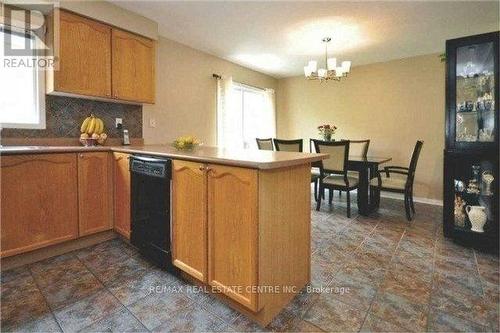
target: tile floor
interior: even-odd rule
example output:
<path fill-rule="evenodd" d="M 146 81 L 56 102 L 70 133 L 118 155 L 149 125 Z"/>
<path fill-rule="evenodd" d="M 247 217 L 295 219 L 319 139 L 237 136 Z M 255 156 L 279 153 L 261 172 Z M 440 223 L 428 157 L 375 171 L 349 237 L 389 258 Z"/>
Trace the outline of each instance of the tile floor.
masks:
<path fill-rule="evenodd" d="M 402 201 L 383 199 L 380 211 L 370 218 L 354 215 L 351 219 L 345 218 L 345 195 L 341 198 L 335 197 L 333 208 L 324 203 L 320 212 L 312 211 L 313 234 L 312 241 L 312 280 L 308 292 L 304 291 L 294 299 L 268 327 L 261 329 L 244 317 L 210 296 L 187 289 L 188 285 L 149 264 L 130 246 L 118 239 L 105 242 L 95 246 L 1 273 L 1 331 L 44 332 L 60 331 L 71 332 L 131 331 L 135 332 L 276 331 L 316 332 L 321 331 L 349 332 L 458 331 L 478 332 L 499 330 L 499 257 L 484 254 L 456 245 L 443 238 L 441 226 L 441 211 L 439 207 L 417 204 L 417 216 L 410 225 L 405 221 Z"/>

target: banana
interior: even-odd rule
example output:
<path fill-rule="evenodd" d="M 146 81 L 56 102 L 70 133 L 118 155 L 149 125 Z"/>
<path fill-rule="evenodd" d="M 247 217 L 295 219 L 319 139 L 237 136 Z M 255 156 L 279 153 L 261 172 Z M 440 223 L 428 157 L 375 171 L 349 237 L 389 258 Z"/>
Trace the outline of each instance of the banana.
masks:
<path fill-rule="evenodd" d="M 86 118 L 85 119 L 82 124 L 81 127 L 81 133 L 85 133 L 87 132 L 87 128 L 89 123 L 91 119 L 91 116 L 90 116 Z"/>
<path fill-rule="evenodd" d="M 104 131 L 104 124 L 101 118 L 96 118 L 96 128 L 94 132 L 95 133 L 99 135 Z"/>
<path fill-rule="evenodd" d="M 91 117 L 93 118 L 91 119 L 86 131 L 89 135 L 93 134 L 95 129 L 96 121 L 95 117 Z"/>

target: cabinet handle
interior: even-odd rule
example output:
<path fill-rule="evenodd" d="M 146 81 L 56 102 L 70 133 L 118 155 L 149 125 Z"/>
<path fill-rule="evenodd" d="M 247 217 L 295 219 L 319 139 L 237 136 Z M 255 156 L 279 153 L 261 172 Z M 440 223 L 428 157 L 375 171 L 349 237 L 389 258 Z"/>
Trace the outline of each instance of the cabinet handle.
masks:
<path fill-rule="evenodd" d="M 199 166 L 199 170 L 201 171 L 205 171 L 207 169 L 203 166 Z"/>
<path fill-rule="evenodd" d="M 80 158 L 84 158 L 84 155 L 80 153 L 79 156 Z"/>

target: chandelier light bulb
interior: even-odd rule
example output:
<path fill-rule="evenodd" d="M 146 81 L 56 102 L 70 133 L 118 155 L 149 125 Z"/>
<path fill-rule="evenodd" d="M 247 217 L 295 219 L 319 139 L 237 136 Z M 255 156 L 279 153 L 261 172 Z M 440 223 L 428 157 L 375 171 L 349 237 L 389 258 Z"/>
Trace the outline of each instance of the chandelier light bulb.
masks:
<path fill-rule="evenodd" d="M 304 73 L 306 77 L 310 77 L 313 71 L 311 70 L 310 66 L 305 66 L 304 69 Z"/>
<path fill-rule="evenodd" d="M 338 77 L 342 77 L 344 72 L 343 71 L 343 67 L 337 67 L 335 71 L 335 76 Z"/>
<path fill-rule="evenodd" d="M 311 60 L 310 62 L 309 60 L 308 67 L 310 68 L 311 72 L 316 72 L 317 70 L 317 61 Z"/>
<path fill-rule="evenodd" d="M 341 63 L 342 71 L 345 73 L 349 73 L 350 71 L 351 65 L 351 61 L 344 61 Z"/>
<path fill-rule="evenodd" d="M 327 75 L 327 70 L 322 68 L 318 69 L 318 76 L 322 78 L 325 78 Z"/>

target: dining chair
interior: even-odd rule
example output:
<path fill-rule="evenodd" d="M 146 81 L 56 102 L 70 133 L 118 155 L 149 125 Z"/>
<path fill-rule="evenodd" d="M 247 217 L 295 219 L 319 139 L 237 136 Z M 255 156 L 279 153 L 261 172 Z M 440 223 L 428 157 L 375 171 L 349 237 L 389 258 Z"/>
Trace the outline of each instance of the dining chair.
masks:
<path fill-rule="evenodd" d="M 321 161 L 319 184 L 319 193 L 323 193 L 325 188 L 331 190 L 330 195 L 333 190 L 339 190 L 346 191 L 347 195 L 347 217 L 351 218 L 351 210 L 350 191 L 358 188 L 358 178 L 348 176 L 348 169 L 347 171 L 349 152 L 349 141 L 345 141 L 331 142 L 315 140 L 314 142 L 316 152 L 330 154 L 329 158 Z M 321 198 L 318 199 L 316 210 L 320 211 L 321 202 Z M 329 197 L 329 204 L 332 204 L 332 194 Z"/>
<path fill-rule="evenodd" d="M 366 158 L 370 142 L 370 139 L 360 140 L 352 140 L 344 139 L 342 141 L 350 141 L 349 154 L 355 156 L 360 156 L 364 158 Z M 349 170 L 348 173 L 349 176 L 359 178 L 359 171 Z M 340 189 L 339 191 L 339 195 L 340 197 L 342 192 Z"/>
<path fill-rule="evenodd" d="M 424 142 L 422 141 L 417 141 L 414 148 L 411 158 L 410 163 L 408 167 L 396 166 L 385 166 L 381 175 L 380 169 L 376 177 L 371 180 L 370 184 L 373 191 L 377 206 L 380 201 L 380 192 L 385 191 L 404 194 L 404 201 L 407 221 L 412 221 L 415 211 L 413 196 L 413 187 L 416 168 L 420 153 Z"/>
<path fill-rule="evenodd" d="M 259 150 L 268 150 L 273 151 L 273 139 L 271 138 L 266 138 L 260 139 L 262 138 L 256 138 L 257 145 Z"/>
<path fill-rule="evenodd" d="M 314 183 L 314 196 L 316 203 L 319 199 L 318 197 L 319 189 L 319 183 L 321 162 L 317 161 L 311 163 L 311 183 Z M 316 153 L 316 151 L 314 147 L 314 139 L 310 139 L 309 142 L 309 149 L 310 153 Z"/>
<path fill-rule="evenodd" d="M 276 151 L 300 152 L 304 151 L 303 150 L 303 139 L 286 140 L 280 139 L 273 139 L 274 145 Z"/>

